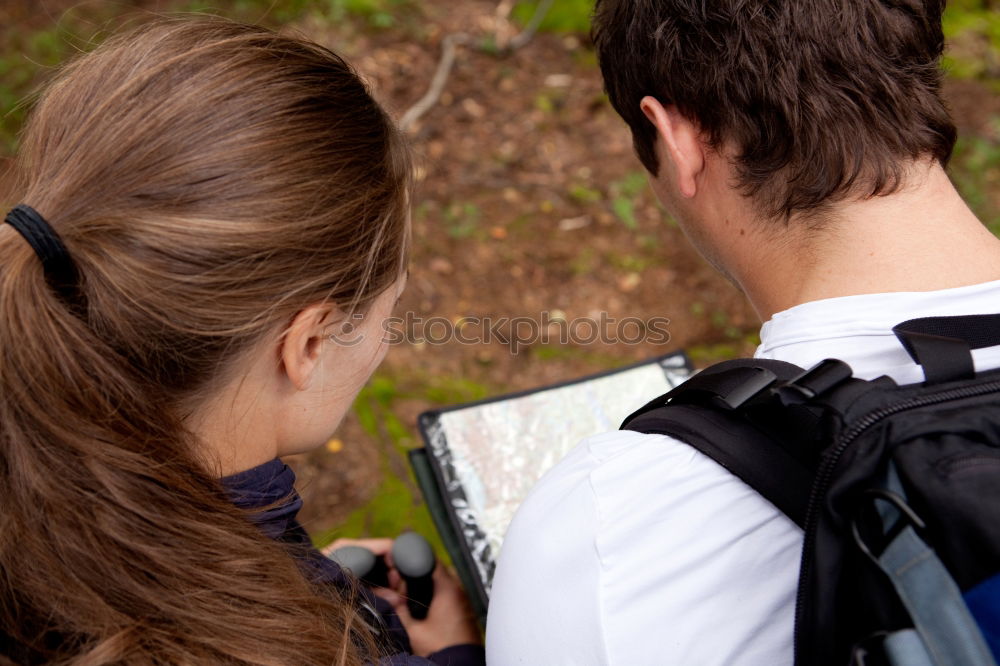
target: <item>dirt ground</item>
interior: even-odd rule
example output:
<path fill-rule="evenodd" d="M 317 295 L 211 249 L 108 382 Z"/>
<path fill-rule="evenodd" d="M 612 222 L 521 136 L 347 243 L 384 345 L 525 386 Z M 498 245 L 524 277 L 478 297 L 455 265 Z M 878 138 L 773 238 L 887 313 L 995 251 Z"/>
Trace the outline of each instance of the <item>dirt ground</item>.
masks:
<path fill-rule="evenodd" d="M 414 246 L 409 285 L 399 309 L 424 317 L 540 317 L 543 311 L 560 313 L 568 321 L 581 317 L 668 317 L 671 340 L 667 345 L 530 345 L 514 353 L 502 343 L 467 345 L 456 343 L 395 346 L 380 372 L 396 381 L 408 398 L 394 401 L 393 412 L 411 428 L 419 412 L 435 404 L 422 395 L 421 382 L 447 376 L 485 387 L 492 394 L 548 384 L 693 345 L 721 344 L 737 353 L 750 353 L 758 320 L 737 292 L 690 250 L 679 229 L 668 222 L 643 183 L 626 128 L 605 100 L 591 48 L 579 37 L 538 34 L 529 45 L 505 58 L 463 48 L 440 102 L 418 124 L 412 133 L 420 179 L 414 218 Z M 429 40 L 402 40 L 392 32 L 349 39 L 304 25 L 309 35 L 350 56 L 388 106 L 400 114 L 421 96 L 436 64 L 440 35 L 478 25 L 490 32 L 495 2 L 434 3 L 425 3 L 425 22 L 437 28 Z M 333 525 L 377 486 L 381 470 L 370 439 L 351 415 L 338 435 L 345 445 L 338 453 L 320 450 L 295 462 L 309 509 L 306 518 L 319 528 Z M 614 199 L 627 198 L 635 213 L 632 229 L 613 210 Z"/>
<path fill-rule="evenodd" d="M 414 242 L 409 286 L 398 309 L 422 317 L 540 317 L 543 311 L 564 319 L 609 317 L 670 318 L 668 344 L 531 344 L 514 352 L 504 342 L 397 345 L 391 350 L 378 376 L 393 387 L 389 409 L 410 431 L 402 437 L 364 427 L 357 413 L 350 414 L 330 446 L 292 460 L 306 500 L 304 518 L 314 531 L 337 525 L 378 491 L 383 474 L 407 472 L 397 447 L 418 445 L 413 424 L 420 411 L 446 402 L 545 385 L 686 347 L 698 364 L 753 352 L 759 321 L 739 293 L 693 252 L 680 231 L 655 203 L 631 149 L 629 132 L 605 99 L 593 52 L 585 37 L 540 33 L 526 47 L 501 57 L 490 52 L 488 39 L 497 32 L 496 1 L 427 0 L 389 29 L 375 29 L 358 17 L 337 23 L 310 18 L 288 26 L 346 55 L 371 83 L 378 97 L 398 116 L 423 94 L 437 64 L 442 36 L 460 30 L 473 35 L 473 47 L 462 48 L 441 100 L 410 133 L 418 160 L 418 188 L 414 210 Z M 949 82 L 946 92 L 962 132 L 983 134 L 1000 111 L 1000 97 L 978 82 Z M 41 17 L 31 0 L 0 2 L 0 19 L 42 23 L 60 3 L 47 1 L 48 11 Z"/>
<path fill-rule="evenodd" d="M 622 197 L 622 182 L 641 174 L 626 127 L 604 98 L 592 50 L 583 38 L 539 33 L 527 47 L 503 58 L 463 48 L 440 104 L 420 121 L 412 138 L 421 163 L 414 230 L 415 240 L 410 283 L 399 309 L 423 316 L 539 316 L 539 312 L 559 310 L 570 320 L 604 311 L 615 317 L 669 317 L 670 343 L 663 345 L 530 346 L 514 356 L 504 344 L 396 346 L 380 371 L 397 382 L 409 397 L 394 402 L 393 411 L 411 429 L 419 412 L 435 404 L 421 394 L 421 383 L 436 377 L 461 378 L 487 387 L 492 394 L 548 384 L 685 347 L 701 363 L 753 352 L 760 321 L 738 292 L 692 251 L 679 229 L 668 221 L 645 186 L 633 195 L 634 229 L 615 214 L 615 199 Z M 438 58 L 441 35 L 457 30 L 492 30 L 495 2 L 426 2 L 422 22 L 434 28 L 424 39 L 407 39 L 396 32 L 349 37 L 316 26 L 302 26 L 311 36 L 347 53 L 372 82 L 381 101 L 400 114 L 422 95 Z M 369 497 L 382 473 L 372 441 L 351 415 L 338 435 L 345 447 L 336 453 L 321 450 L 294 462 L 304 483 L 308 519 L 320 528 L 332 525 Z M 976 82 L 950 82 L 946 92 L 962 132 L 983 133 L 1000 110 L 1000 97 Z"/>

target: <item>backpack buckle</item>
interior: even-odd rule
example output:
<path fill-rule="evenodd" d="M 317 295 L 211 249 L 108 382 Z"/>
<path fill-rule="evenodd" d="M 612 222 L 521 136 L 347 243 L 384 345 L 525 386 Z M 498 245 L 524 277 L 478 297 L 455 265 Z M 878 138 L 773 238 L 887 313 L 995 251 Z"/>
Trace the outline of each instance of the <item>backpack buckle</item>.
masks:
<path fill-rule="evenodd" d="M 777 375 L 768 369 L 759 367 L 745 368 L 746 375 L 739 384 L 723 394 L 716 394 L 715 400 L 728 409 L 736 410 L 755 397 L 773 385 L 777 379 Z"/>
<path fill-rule="evenodd" d="M 777 393 L 785 404 L 789 404 L 809 400 L 837 386 L 853 376 L 853 372 L 849 365 L 843 361 L 832 359 L 825 359 L 786 384 L 776 389 Z"/>

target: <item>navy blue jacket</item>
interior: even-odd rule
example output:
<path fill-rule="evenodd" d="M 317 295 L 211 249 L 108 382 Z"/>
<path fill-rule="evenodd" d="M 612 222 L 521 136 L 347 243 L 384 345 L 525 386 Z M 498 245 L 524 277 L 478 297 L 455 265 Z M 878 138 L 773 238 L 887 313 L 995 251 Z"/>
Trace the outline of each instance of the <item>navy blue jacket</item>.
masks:
<path fill-rule="evenodd" d="M 293 552 L 302 559 L 301 564 L 315 581 L 348 589 L 350 582 L 342 569 L 313 547 L 307 532 L 295 519 L 303 501 L 294 488 L 295 475 L 293 471 L 277 458 L 267 463 L 222 479 L 222 483 L 234 504 L 240 508 L 249 510 L 248 517 L 269 537 L 295 546 Z M 383 661 L 388 666 L 485 666 L 485 651 L 481 645 L 459 645 L 449 647 L 423 658 L 410 655 L 411 647 L 406 631 L 390 604 L 363 587 L 361 603 L 375 610 L 390 641 L 400 652 Z M 270 506 L 266 511 L 258 510 Z"/>

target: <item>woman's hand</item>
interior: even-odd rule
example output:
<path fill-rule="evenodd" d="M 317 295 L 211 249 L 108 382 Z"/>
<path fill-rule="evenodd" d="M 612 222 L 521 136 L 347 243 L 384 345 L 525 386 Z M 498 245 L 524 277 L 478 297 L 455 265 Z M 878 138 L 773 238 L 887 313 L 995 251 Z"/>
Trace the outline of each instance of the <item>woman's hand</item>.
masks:
<path fill-rule="evenodd" d="M 391 558 L 392 539 L 384 538 L 353 539 L 347 538 L 342 538 L 334 541 L 330 544 L 321 549 L 322 554 L 329 557 L 331 553 L 339 548 L 346 546 L 358 546 L 366 548 L 372 551 L 377 556 L 384 556 L 388 565 Z"/>
<path fill-rule="evenodd" d="M 389 576 L 391 589 L 375 588 L 374 593 L 391 603 L 408 633 L 414 653 L 419 656 L 426 656 L 450 646 L 462 644 L 478 644 L 482 643 L 480 632 L 467 598 L 455 576 L 439 563 L 433 574 L 434 594 L 425 619 L 417 620 L 412 617 L 407 606 L 405 583 L 394 568 L 390 568 Z"/>
<path fill-rule="evenodd" d="M 391 604 L 408 633 L 414 654 L 424 657 L 455 644 L 481 644 L 481 635 L 469 602 L 457 579 L 440 562 L 433 573 L 434 593 L 426 619 L 416 621 L 410 614 L 406 601 L 406 583 L 393 566 L 391 551 L 393 541 L 389 539 L 340 539 L 323 550 L 324 554 L 328 554 L 337 548 L 349 545 L 367 547 L 377 556 L 383 556 L 389 568 L 389 588 L 372 588 L 373 592 Z"/>

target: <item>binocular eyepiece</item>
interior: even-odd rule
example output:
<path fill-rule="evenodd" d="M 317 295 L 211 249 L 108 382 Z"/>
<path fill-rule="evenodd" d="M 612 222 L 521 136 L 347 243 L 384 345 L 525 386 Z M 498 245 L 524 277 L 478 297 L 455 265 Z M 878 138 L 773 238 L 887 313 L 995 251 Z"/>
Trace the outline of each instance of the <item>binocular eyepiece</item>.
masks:
<path fill-rule="evenodd" d="M 408 610 L 414 619 L 425 619 L 434 591 L 432 575 L 436 567 L 436 559 L 430 545 L 424 537 L 414 532 L 407 532 L 396 538 L 391 549 L 393 565 L 406 582 Z M 388 587 L 388 568 L 383 556 L 377 556 L 370 550 L 362 546 L 344 546 L 332 552 L 329 558 L 366 584 L 373 587 Z"/>

